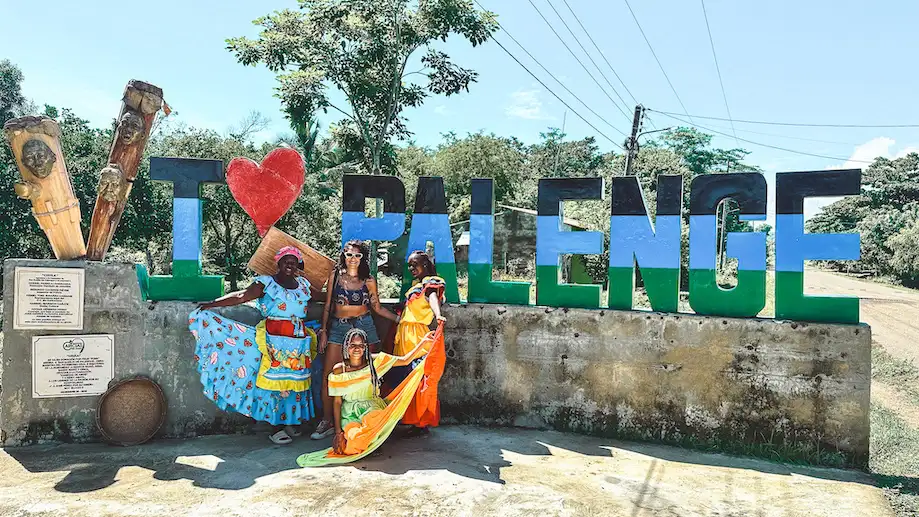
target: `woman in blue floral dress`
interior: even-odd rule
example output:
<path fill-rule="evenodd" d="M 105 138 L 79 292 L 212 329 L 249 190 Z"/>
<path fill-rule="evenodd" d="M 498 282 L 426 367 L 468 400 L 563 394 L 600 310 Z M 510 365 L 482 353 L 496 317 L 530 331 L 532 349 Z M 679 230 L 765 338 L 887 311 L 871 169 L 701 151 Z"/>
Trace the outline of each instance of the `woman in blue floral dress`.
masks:
<path fill-rule="evenodd" d="M 260 276 L 245 290 L 200 305 L 189 317 L 189 329 L 197 341 L 195 357 L 205 395 L 226 411 L 233 411 L 276 426 L 270 438 L 276 444 L 288 444 L 300 433 L 295 426 L 311 419 L 315 415 L 310 389 L 310 364 L 315 355 L 315 334 L 304 325 L 310 294 L 310 283 L 297 273 L 303 257 L 295 247 L 287 246 L 276 254 L 279 270 L 277 274 Z M 264 319 L 253 327 L 223 317 L 208 309 L 242 304 L 256 299 Z"/>

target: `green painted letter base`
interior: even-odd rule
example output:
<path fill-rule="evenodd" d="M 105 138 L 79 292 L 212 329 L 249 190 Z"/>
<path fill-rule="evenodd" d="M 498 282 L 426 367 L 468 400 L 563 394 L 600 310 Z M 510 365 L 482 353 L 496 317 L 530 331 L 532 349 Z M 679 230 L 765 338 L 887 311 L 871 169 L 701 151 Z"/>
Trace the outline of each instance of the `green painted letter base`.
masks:
<path fill-rule="evenodd" d="M 601 286 L 593 285 L 558 284 L 558 266 L 536 266 L 537 296 L 537 305 L 556 307 L 585 308 L 592 309 L 600 307 L 600 300 Z"/>
<path fill-rule="evenodd" d="M 738 270 L 738 282 L 735 288 L 728 290 L 720 288 L 717 284 L 715 270 L 703 269 L 691 270 L 689 272 L 689 300 L 691 308 L 698 314 L 706 315 L 745 318 L 754 317 L 760 313 L 765 305 L 766 271 Z"/>
<path fill-rule="evenodd" d="M 150 276 L 147 280 L 147 294 L 149 300 L 161 301 L 172 300 L 195 301 L 209 301 L 223 296 L 225 292 L 223 276 L 215 275 L 201 276 L 201 263 L 194 260 L 173 260 L 173 276 Z"/>
<path fill-rule="evenodd" d="M 798 272 L 775 272 L 775 318 L 802 321 L 829 323 L 857 324 L 860 322 L 859 299 L 853 297 L 831 296 L 811 296 L 803 294 L 804 280 L 804 273 Z"/>
<path fill-rule="evenodd" d="M 493 264 L 468 264 L 468 291 L 467 298 L 470 303 L 486 303 L 520 305 L 529 305 L 529 294 L 531 286 L 529 282 L 518 282 L 496 281 L 492 280 Z"/>
<path fill-rule="evenodd" d="M 680 270 L 675 268 L 640 268 L 646 292 L 653 311 L 676 313 L 679 307 L 679 286 Z M 620 310 L 629 310 L 633 309 L 634 281 L 634 268 L 613 267 L 608 269 L 609 289 L 609 308 Z"/>

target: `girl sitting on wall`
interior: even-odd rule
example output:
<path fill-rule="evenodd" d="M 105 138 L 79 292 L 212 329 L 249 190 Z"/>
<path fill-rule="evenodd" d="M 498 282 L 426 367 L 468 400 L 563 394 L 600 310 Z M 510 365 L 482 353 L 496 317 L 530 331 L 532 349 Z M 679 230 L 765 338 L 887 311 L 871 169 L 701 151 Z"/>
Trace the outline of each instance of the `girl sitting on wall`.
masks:
<path fill-rule="evenodd" d="M 275 256 L 278 266 L 278 274 L 260 276 L 246 289 L 200 305 L 189 317 L 189 329 L 197 341 L 195 357 L 205 395 L 215 402 L 221 410 L 237 412 L 257 420 L 268 422 L 275 427 L 269 439 L 276 444 L 287 444 L 300 433 L 295 426 L 314 417 L 313 402 L 310 391 L 310 364 L 315 355 L 310 346 L 316 341 L 314 332 L 304 326 L 310 294 L 310 283 L 299 272 L 303 257 L 297 248 L 288 246 L 279 250 Z M 239 305 L 255 299 L 264 319 L 253 327 L 231 320 L 208 310 L 212 308 Z"/>

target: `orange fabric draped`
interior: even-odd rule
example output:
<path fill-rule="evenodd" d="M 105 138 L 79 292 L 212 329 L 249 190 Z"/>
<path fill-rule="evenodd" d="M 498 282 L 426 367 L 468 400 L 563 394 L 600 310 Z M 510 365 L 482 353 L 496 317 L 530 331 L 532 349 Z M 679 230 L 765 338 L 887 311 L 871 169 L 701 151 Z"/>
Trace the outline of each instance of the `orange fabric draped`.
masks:
<path fill-rule="evenodd" d="M 423 377 L 412 400 L 409 405 L 402 420 L 402 424 L 409 424 L 421 427 L 435 427 L 439 425 L 440 415 L 440 407 L 438 395 L 438 385 L 444 371 L 446 356 L 443 329 L 443 324 L 439 324 L 434 334 L 432 347 L 425 360 Z"/>
<path fill-rule="evenodd" d="M 342 464 L 355 461 L 373 452 L 386 440 L 400 420 L 406 417 L 413 425 L 436 426 L 439 422 L 439 403 L 437 399 L 437 384 L 442 375 L 446 356 L 445 352 L 443 323 L 440 323 L 435 331 L 431 331 L 422 339 L 430 343 L 422 347 L 422 352 L 427 354 L 419 365 L 390 393 L 385 398 L 387 408 L 371 411 L 364 416 L 360 423 L 350 423 L 343 430 L 346 439 L 345 454 L 336 454 L 332 448 L 302 455 L 296 461 L 302 467 L 312 467 L 333 464 Z M 366 376 L 346 382 L 369 382 L 369 376 Z M 390 356 L 384 359 L 387 368 L 396 359 Z M 334 381 L 329 381 L 331 387 Z"/>

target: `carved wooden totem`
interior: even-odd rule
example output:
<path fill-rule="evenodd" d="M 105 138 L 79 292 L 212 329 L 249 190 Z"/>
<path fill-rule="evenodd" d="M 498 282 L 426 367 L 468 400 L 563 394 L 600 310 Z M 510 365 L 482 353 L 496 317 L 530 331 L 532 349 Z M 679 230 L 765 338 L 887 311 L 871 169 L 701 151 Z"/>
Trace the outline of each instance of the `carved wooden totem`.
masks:
<path fill-rule="evenodd" d="M 75 196 L 60 145 L 60 127 L 52 118 L 28 116 L 10 120 L 4 126 L 4 133 L 11 148 L 24 182 L 15 184 L 14 189 L 18 197 L 31 201 L 34 215 L 50 242 L 55 256 L 61 260 L 80 258 L 87 254 L 80 226 L 81 216 L 79 202 Z"/>
<path fill-rule="evenodd" d="M 109 157 L 109 165 L 101 171 L 97 197 L 89 230 L 87 258 L 91 260 L 102 260 L 112 241 L 116 229 L 125 208 L 156 114 L 163 106 L 163 91 L 158 87 L 141 81 L 131 80 L 125 89 L 122 107 L 118 118 L 119 122 Z"/>

